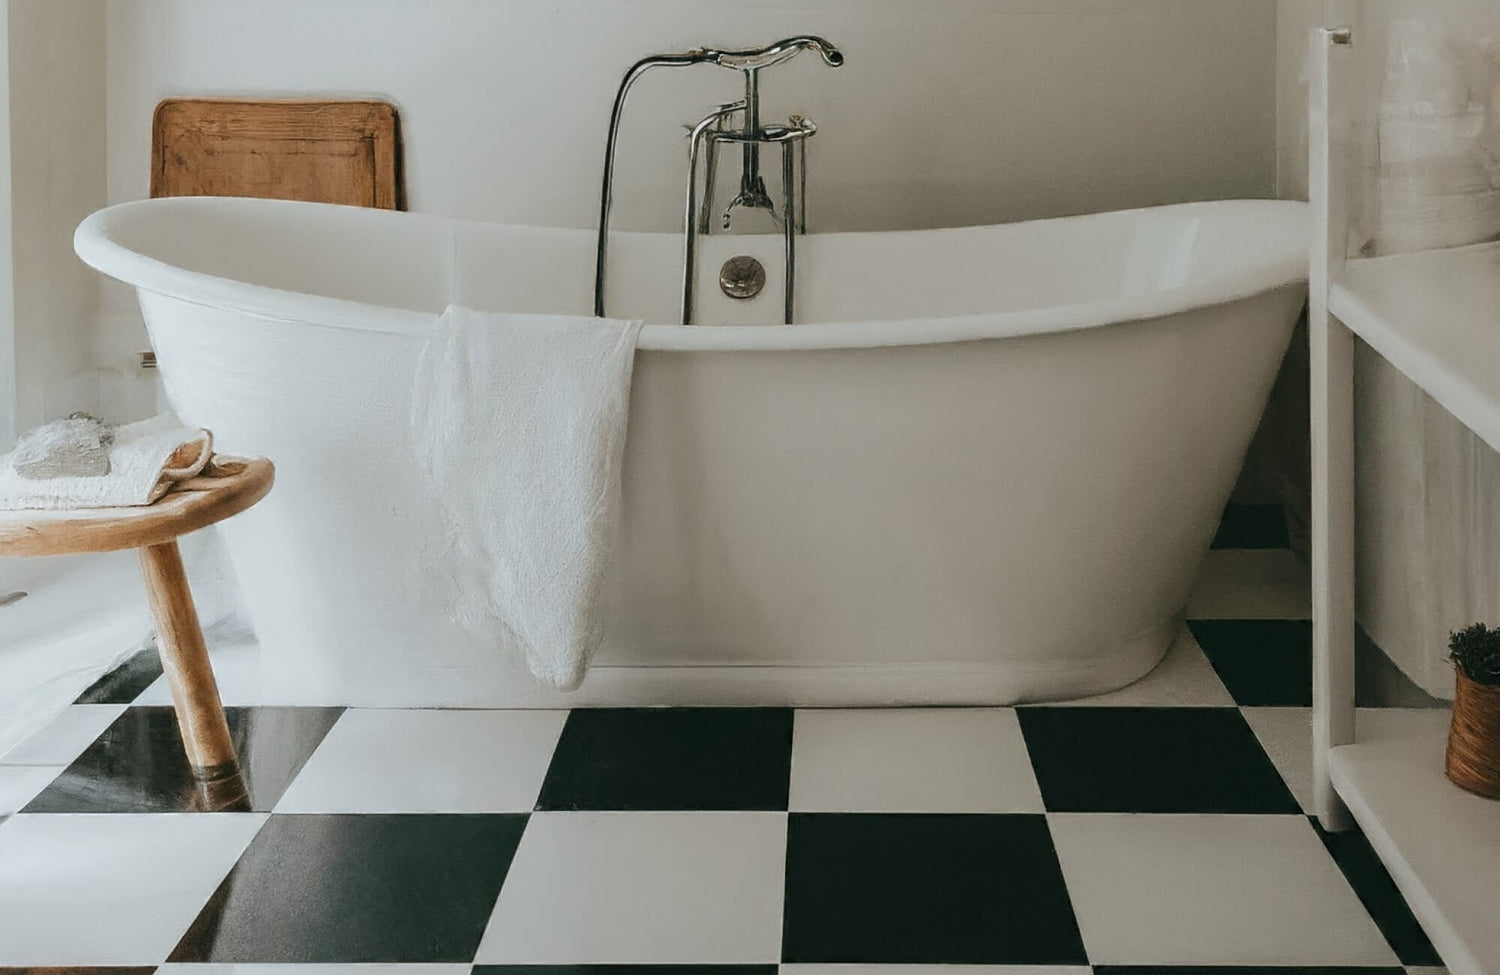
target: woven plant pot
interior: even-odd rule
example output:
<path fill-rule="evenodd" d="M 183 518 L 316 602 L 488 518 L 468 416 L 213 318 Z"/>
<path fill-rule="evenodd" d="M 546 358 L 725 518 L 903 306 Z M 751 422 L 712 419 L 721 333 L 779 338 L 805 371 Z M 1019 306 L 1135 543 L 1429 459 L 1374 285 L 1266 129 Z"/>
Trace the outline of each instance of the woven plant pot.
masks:
<path fill-rule="evenodd" d="M 1481 685 L 1467 678 L 1462 671 L 1456 669 L 1456 691 L 1446 757 L 1446 774 L 1449 779 L 1467 791 L 1490 798 L 1500 798 L 1500 688 Z"/>

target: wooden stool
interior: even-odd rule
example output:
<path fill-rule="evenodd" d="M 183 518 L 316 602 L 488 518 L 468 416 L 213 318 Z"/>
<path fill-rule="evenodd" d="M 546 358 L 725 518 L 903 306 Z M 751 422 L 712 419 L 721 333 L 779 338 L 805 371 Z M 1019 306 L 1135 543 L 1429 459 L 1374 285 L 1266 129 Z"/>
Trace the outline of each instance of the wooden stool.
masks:
<path fill-rule="evenodd" d="M 181 483 L 150 507 L 0 512 L 0 556 L 47 556 L 138 549 L 157 634 L 163 670 L 168 681 L 190 768 L 201 781 L 213 781 L 237 775 L 238 764 L 177 542 L 179 536 L 216 523 L 250 508 L 268 494 L 275 477 L 271 461 L 216 458 L 203 476 Z"/>

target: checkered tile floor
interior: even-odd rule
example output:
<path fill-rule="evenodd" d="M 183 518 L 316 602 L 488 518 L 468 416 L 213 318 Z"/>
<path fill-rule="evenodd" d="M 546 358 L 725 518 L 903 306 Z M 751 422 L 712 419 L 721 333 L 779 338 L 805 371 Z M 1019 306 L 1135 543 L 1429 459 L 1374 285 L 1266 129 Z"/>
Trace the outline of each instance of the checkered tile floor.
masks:
<path fill-rule="evenodd" d="M 220 972 L 204 964 L 360 966 L 359 973 L 521 975 L 678 966 L 678 975 L 775 975 L 931 975 L 923 965 L 987 966 L 986 974 L 1402 973 L 1440 964 L 1389 879 L 1359 834 L 1324 835 L 1310 819 L 1310 633 L 1305 579 L 1286 551 L 1257 530 L 1257 512 L 1231 512 L 1179 642 L 1153 675 L 1117 694 L 1072 704 L 1015 708 L 871 710 L 708 709 L 531 711 L 377 710 L 244 706 L 229 711 L 249 793 L 229 811 L 209 812 L 187 774 L 171 710 L 158 704 L 159 666 L 146 654 L 101 681 L 59 720 L 0 761 L 0 835 L 0 965 Z M 1400 704 L 1430 704 L 1411 687 Z"/>

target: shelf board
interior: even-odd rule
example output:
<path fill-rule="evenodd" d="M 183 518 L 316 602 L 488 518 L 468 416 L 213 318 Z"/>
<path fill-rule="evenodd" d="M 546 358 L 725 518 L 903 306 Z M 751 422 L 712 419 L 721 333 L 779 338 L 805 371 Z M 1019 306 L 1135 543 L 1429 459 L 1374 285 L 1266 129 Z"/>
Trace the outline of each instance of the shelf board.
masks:
<path fill-rule="evenodd" d="M 1492 447 L 1500 451 L 1500 242 L 1465 247 L 1348 261 L 1339 279 L 1330 288 L 1329 309 L 1337 318 Z"/>
<path fill-rule="evenodd" d="M 1332 782 L 1397 884 L 1452 975 L 1493 975 L 1500 970 L 1500 819 L 1500 803 L 1470 794 L 1449 783 L 1442 771 L 1449 716 L 1448 710 L 1392 713 L 1368 734 L 1362 723 L 1363 741 L 1331 749 L 1329 760 Z"/>

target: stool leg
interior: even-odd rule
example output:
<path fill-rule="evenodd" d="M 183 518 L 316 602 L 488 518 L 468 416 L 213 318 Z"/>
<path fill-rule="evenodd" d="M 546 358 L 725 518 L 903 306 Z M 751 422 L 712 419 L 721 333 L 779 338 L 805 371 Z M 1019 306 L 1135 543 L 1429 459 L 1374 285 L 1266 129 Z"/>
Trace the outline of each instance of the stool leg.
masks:
<path fill-rule="evenodd" d="M 175 541 L 140 548 L 139 554 L 157 634 L 162 665 L 171 692 L 189 764 L 195 776 L 205 780 L 222 778 L 238 772 L 237 760 L 178 547 Z"/>

